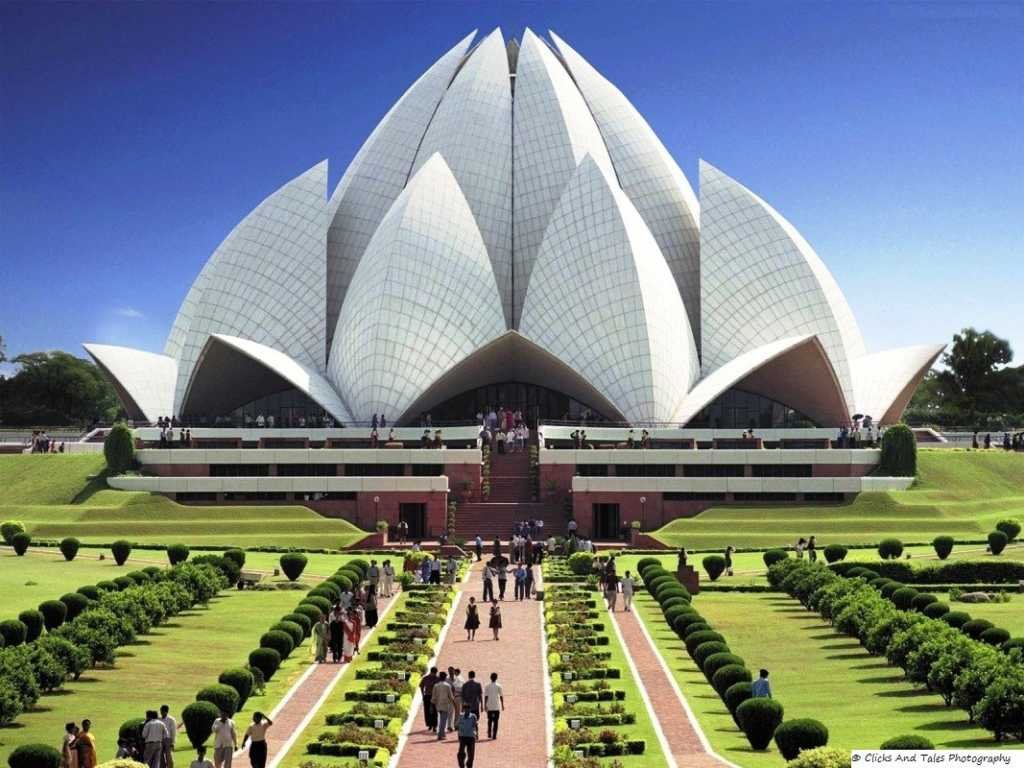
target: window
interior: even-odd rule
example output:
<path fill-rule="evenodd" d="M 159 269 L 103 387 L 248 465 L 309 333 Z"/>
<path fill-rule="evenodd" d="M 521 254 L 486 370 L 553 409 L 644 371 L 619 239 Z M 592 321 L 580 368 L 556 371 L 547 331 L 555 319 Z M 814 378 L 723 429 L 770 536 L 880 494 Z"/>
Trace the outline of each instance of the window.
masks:
<path fill-rule="evenodd" d="M 400 476 L 404 474 L 404 464 L 346 464 L 344 467 L 344 476 L 353 477 Z"/>
<path fill-rule="evenodd" d="M 778 492 L 780 493 L 764 492 L 738 492 L 733 494 L 733 500 L 739 502 L 761 502 L 778 503 L 786 501 L 796 501 L 797 497 L 797 493 Z"/>
<path fill-rule="evenodd" d="M 683 477 L 745 477 L 744 465 L 704 464 L 687 464 L 683 466 Z"/>
<path fill-rule="evenodd" d="M 414 464 L 411 465 L 412 469 L 412 475 L 417 477 L 440 476 L 444 474 L 444 465 L 436 464 Z"/>
<path fill-rule="evenodd" d="M 308 477 L 337 476 L 337 464 L 316 464 L 277 464 L 277 473 L 280 476 L 293 477 Z"/>
<path fill-rule="evenodd" d="M 812 466 L 799 464 L 785 464 L 783 465 L 751 465 L 752 477 L 812 477 Z"/>
<path fill-rule="evenodd" d="M 672 465 L 652 465 L 626 464 L 626 465 L 615 465 L 616 475 L 620 477 L 675 477 L 675 467 Z"/>
<path fill-rule="evenodd" d="M 269 465 L 265 464 L 211 464 L 209 467 L 210 477 L 262 477 L 269 476 Z"/>
<path fill-rule="evenodd" d="M 180 502 L 215 502 L 217 499 L 217 494 L 214 492 L 178 492 L 175 496 L 176 500 Z"/>
<path fill-rule="evenodd" d="M 725 492 L 665 492 L 663 495 L 663 501 L 726 501 L 726 496 Z"/>
<path fill-rule="evenodd" d="M 576 464 L 576 475 L 583 477 L 608 477 L 608 465 L 604 464 Z"/>

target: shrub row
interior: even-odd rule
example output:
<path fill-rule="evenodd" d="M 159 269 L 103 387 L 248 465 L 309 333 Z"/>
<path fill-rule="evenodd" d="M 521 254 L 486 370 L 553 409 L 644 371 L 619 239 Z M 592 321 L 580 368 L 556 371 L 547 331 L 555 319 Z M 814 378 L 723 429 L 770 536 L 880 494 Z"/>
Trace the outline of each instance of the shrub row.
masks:
<path fill-rule="evenodd" d="M 941 695 L 946 705 L 962 708 L 971 720 L 992 732 L 998 742 L 1010 736 L 1024 740 L 1024 640 L 1005 640 L 997 646 L 984 634 L 991 629 L 985 622 L 972 622 L 967 614 L 937 609 L 938 602 L 910 600 L 910 608 L 899 608 L 893 598 L 906 605 L 906 586 L 878 577 L 865 569 L 849 572 L 850 578 L 842 578 L 827 568 L 806 563 L 784 562 L 769 568 L 769 581 L 830 621 L 840 632 L 857 638 L 869 653 L 886 658 L 889 663 L 902 669 L 909 680 Z"/>
<path fill-rule="evenodd" d="M 1016 583 L 1024 578 L 1024 561 L 956 561 L 938 565 L 915 567 L 906 561 L 856 562 L 846 562 L 836 563 L 830 566 L 837 574 L 844 575 L 857 568 L 866 568 L 880 576 L 910 584 L 928 585 L 935 584 L 1006 583 Z"/>

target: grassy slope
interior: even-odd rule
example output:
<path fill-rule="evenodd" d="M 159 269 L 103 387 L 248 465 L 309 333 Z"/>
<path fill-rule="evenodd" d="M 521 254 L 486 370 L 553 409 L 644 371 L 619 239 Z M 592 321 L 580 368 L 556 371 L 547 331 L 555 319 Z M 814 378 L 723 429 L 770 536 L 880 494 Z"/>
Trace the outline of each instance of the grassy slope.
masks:
<path fill-rule="evenodd" d="M 208 607 L 188 611 L 121 651 L 115 668 L 88 671 L 79 682 L 69 683 L 63 692 L 42 697 L 35 712 L 24 714 L 14 727 L 0 729 L 0 760 L 6 765 L 6 757 L 16 746 L 26 743 L 58 743 L 65 722 L 91 717 L 98 742 L 100 760 L 110 759 L 115 751 L 117 729 L 124 720 L 144 715 L 145 710 L 167 702 L 176 716 L 201 687 L 213 683 L 225 668 L 243 663 L 267 627 L 299 601 L 300 593 L 292 591 L 259 592 L 230 590 L 215 598 Z M 184 762 L 189 749 L 184 734 L 178 739 L 179 762 Z M 270 695 L 252 701 L 268 711 L 275 702 Z M 303 656 L 303 649 L 292 654 Z"/>
<path fill-rule="evenodd" d="M 160 495 L 104 489 L 100 475 L 104 466 L 103 457 L 94 455 L 0 455 L 0 519 L 19 519 L 36 538 L 51 539 L 74 536 L 87 543 L 106 543 L 118 538 L 126 538 L 139 543 L 164 544 L 183 542 L 194 545 L 254 546 L 269 545 L 320 548 L 339 548 L 356 543 L 366 534 L 344 520 L 327 519 L 302 506 L 257 506 L 205 507 L 180 505 Z"/>
<path fill-rule="evenodd" d="M 999 519 L 1014 518 L 1024 523 L 1024 455 L 997 451 L 922 450 L 919 454 L 919 478 L 914 488 L 900 492 L 861 493 L 851 504 L 835 506 L 714 507 L 693 518 L 672 521 L 654 535 L 672 547 L 706 548 L 723 546 L 727 542 L 739 547 L 791 545 L 800 537 L 815 533 L 820 543 L 869 543 L 889 535 L 909 541 L 929 541 L 941 533 L 969 539 L 983 538 Z"/>

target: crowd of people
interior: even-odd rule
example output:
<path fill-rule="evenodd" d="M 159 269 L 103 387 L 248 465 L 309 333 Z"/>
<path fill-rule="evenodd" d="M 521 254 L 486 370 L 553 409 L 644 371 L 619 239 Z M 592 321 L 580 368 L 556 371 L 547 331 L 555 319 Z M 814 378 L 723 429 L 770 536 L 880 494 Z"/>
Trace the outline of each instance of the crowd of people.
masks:
<path fill-rule="evenodd" d="M 457 761 L 460 768 L 473 768 L 476 742 L 479 738 L 479 724 L 482 717 L 486 714 L 487 738 L 493 740 L 498 736 L 500 717 L 505 708 L 502 685 L 498 682 L 498 673 L 489 674 L 489 683 L 482 685 L 476 678 L 476 670 L 469 670 L 464 679 L 460 669 L 450 666 L 444 671 L 434 667 L 421 679 L 419 687 L 422 698 L 426 731 L 436 733 L 437 741 L 445 740 L 449 731 L 456 732 L 459 742 Z"/>
<path fill-rule="evenodd" d="M 157 421 L 157 426 L 160 430 L 159 437 L 159 448 L 174 448 L 176 443 L 175 430 L 175 425 L 172 419 L 168 418 L 159 418 Z M 190 428 L 179 428 L 177 435 L 177 443 L 183 447 L 191 447 L 192 439 Z"/>
<path fill-rule="evenodd" d="M 1004 451 L 1024 451 L 1024 431 L 1012 433 L 1010 432 L 1004 432 L 1002 436 L 1001 446 Z M 983 439 L 979 440 L 979 431 L 974 431 L 972 438 L 972 448 L 977 449 L 982 448 L 982 444 L 985 449 L 992 449 L 993 441 L 991 433 L 986 433 Z"/>
<path fill-rule="evenodd" d="M 375 627 L 379 619 L 378 598 L 391 598 L 395 588 L 395 570 L 388 559 L 379 564 L 377 560 L 371 560 L 366 576 L 366 583 L 357 585 L 352 589 L 343 589 L 340 598 L 334 602 L 327 616 L 322 614 L 312 630 L 314 655 L 317 663 L 326 663 L 329 653 L 332 663 L 349 663 L 358 652 L 363 630 Z"/>
<path fill-rule="evenodd" d="M 37 453 L 65 453 L 65 442 L 52 439 L 45 430 L 33 430 L 30 443 L 30 452 L 34 454 Z"/>

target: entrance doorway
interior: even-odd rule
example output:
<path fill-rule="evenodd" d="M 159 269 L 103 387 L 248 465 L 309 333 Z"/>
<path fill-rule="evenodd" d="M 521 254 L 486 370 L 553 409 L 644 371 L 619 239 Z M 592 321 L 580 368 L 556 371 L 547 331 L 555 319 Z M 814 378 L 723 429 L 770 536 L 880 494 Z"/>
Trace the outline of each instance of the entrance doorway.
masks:
<path fill-rule="evenodd" d="M 408 533 L 410 541 L 422 540 L 425 536 L 426 530 L 426 503 L 400 503 L 399 508 L 399 520 L 408 524 Z"/>
<path fill-rule="evenodd" d="M 620 505 L 611 503 L 599 504 L 594 503 L 593 507 L 594 523 L 594 539 L 601 541 L 618 540 L 621 534 L 620 527 Z"/>

